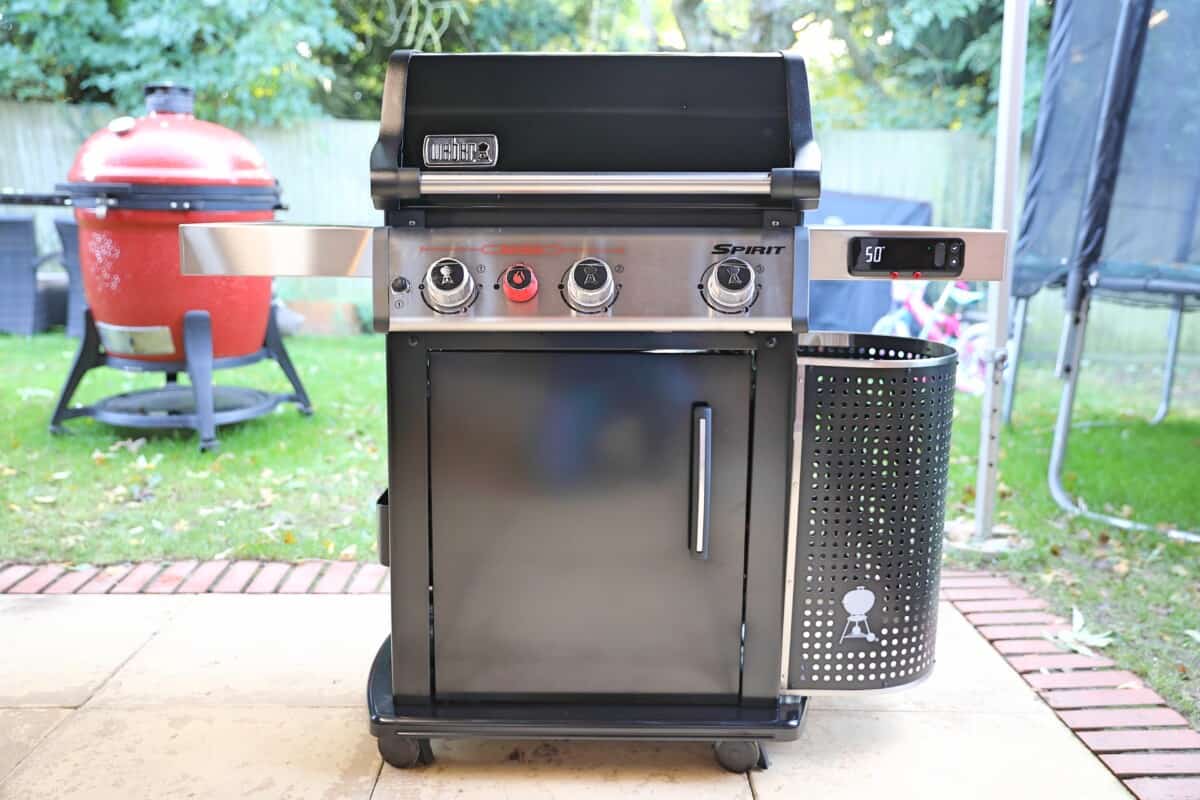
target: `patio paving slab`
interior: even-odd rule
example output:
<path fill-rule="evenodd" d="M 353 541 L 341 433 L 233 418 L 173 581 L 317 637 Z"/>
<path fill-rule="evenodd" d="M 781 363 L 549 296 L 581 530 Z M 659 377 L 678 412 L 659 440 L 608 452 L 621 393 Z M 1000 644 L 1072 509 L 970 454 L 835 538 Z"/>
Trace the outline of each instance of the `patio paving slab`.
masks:
<path fill-rule="evenodd" d="M 337 798 L 368 800 L 381 764 L 359 709 L 242 707 L 193 707 L 185 710 L 90 708 L 74 713 L 0 785 L 0 796 L 7 800 L 110 800 L 160 800 L 164 798 L 259 798 L 299 800 Z"/>
<path fill-rule="evenodd" d="M 686 798 L 690 800 L 750 800 L 752 793 L 745 777 L 724 771 L 714 761 L 710 745 L 696 743 L 563 742 L 456 740 L 434 740 L 435 763 L 427 768 L 404 771 L 385 766 L 371 800 L 428 800 L 451 797 L 461 800 L 556 800 L 560 798 L 616 799 L 631 798 Z"/>
<path fill-rule="evenodd" d="M 0 709 L 0 781 L 24 758 L 29 754 L 49 731 L 71 713 L 69 709 L 44 708 L 40 709 Z"/>
<path fill-rule="evenodd" d="M 124 596 L 96 597 L 64 595 L 37 595 L 33 596 L 0 596 L 0 708 L 39 706 L 77 707 L 82 704 L 139 648 L 143 646 L 166 621 L 188 601 L 159 598 Z"/>
<path fill-rule="evenodd" d="M 967 621 L 947 603 L 942 603 L 939 609 L 937 651 L 933 671 L 924 682 L 908 689 L 869 694 L 814 695 L 810 707 L 814 713 L 823 713 L 831 709 L 890 711 L 944 711 L 1008 713 L 1033 711 L 1044 708 L 1042 704 L 1017 673 L 1012 670 L 975 631 Z"/>
<path fill-rule="evenodd" d="M 968 798 L 972 800 L 1065 800 L 1072 797 L 1093 800 L 1130 800 L 1126 790 L 1053 715 L 1046 712 L 1009 714 L 953 712 L 908 713 L 847 711 L 812 715 L 801 741 L 768 747 L 771 769 L 750 774 L 757 800 L 818 797 L 822 800 L 860 800 L 873 796 L 897 800 Z"/>
<path fill-rule="evenodd" d="M 799 742 L 767 744 L 772 767 L 747 779 L 719 769 L 707 744 L 434 740 L 435 764 L 406 773 L 381 764 L 367 729 L 363 699 L 367 667 L 388 629 L 387 595 L 209 595 L 103 597 L 37 596 L 0 598 L 0 642 L 12 646 L 0 652 L 0 691 L 23 703 L 66 680 L 41 678 L 48 666 L 81 664 L 71 705 L 87 704 L 56 724 L 0 785 L 3 800 L 50 797 L 87 798 L 229 797 L 430 798 L 690 797 L 777 797 L 861 798 L 882 793 L 891 798 L 1128 798 L 1124 788 L 955 609 L 941 607 L 937 665 L 930 680 L 912 690 L 864 697 L 818 696 Z"/>
<path fill-rule="evenodd" d="M 363 707 L 366 677 L 372 659 L 389 630 L 388 598 L 384 595 L 209 595 L 196 596 L 133 658 L 115 675 L 93 701 L 96 705 L 125 706 L 199 704 Z"/>

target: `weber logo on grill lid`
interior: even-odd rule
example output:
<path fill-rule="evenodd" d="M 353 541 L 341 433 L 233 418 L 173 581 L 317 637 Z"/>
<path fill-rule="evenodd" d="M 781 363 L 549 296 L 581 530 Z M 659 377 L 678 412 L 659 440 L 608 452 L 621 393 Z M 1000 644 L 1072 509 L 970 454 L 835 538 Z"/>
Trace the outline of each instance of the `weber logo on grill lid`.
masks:
<path fill-rule="evenodd" d="M 425 135 L 423 146 L 423 159 L 425 167 L 493 167 L 497 164 L 498 148 L 498 140 L 494 134 L 468 134 L 464 135 Z"/>

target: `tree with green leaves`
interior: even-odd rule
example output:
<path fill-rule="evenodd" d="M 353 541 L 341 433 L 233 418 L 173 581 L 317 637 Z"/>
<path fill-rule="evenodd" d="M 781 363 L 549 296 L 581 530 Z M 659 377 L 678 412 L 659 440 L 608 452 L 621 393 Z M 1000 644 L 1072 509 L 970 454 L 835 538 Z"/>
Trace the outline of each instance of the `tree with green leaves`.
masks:
<path fill-rule="evenodd" d="M 126 113 L 140 110 L 143 84 L 170 79 L 196 89 L 198 115 L 230 125 L 283 123 L 322 112 L 314 97 L 335 77 L 328 62 L 353 46 L 355 39 L 340 23 L 331 0 L 41 0 L 10 0 L 0 7 L 0 96 L 18 99 L 110 103 Z"/>
<path fill-rule="evenodd" d="M 998 79 L 1004 0 L 690 0 L 673 0 L 672 8 L 689 50 L 756 50 L 787 49 L 806 38 L 828 44 L 827 58 L 814 58 L 809 68 L 813 75 L 814 112 L 823 126 L 846 128 L 961 128 L 992 129 Z M 1035 121 L 1052 12 L 1046 0 L 1032 4 L 1025 119 L 1029 127 Z"/>
<path fill-rule="evenodd" d="M 998 79 L 1003 0 L 199 0 L 10 0 L 0 8 L 0 97 L 77 102 L 112 102 L 126 112 L 140 107 L 140 86 L 153 80 L 174 79 L 197 88 L 199 114 L 230 124 L 278 124 L 324 111 L 336 116 L 368 119 L 377 117 L 387 56 L 394 49 L 437 51 L 614 51 L 623 50 L 760 51 L 797 48 L 809 58 L 816 121 L 823 127 L 909 127 L 990 129 Z M 1036 0 L 1032 8 L 1026 123 L 1033 125 L 1049 27 L 1049 0 Z"/>

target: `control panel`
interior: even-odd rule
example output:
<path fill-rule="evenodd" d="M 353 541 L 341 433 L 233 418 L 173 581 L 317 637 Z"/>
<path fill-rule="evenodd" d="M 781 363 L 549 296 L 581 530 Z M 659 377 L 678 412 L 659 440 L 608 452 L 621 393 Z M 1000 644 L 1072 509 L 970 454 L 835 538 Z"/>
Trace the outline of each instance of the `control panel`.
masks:
<path fill-rule="evenodd" d="M 438 330 L 503 330 L 786 331 L 791 329 L 794 247 L 791 230 L 576 229 L 420 229 L 377 228 L 372 246 L 377 330 L 397 331 Z"/>

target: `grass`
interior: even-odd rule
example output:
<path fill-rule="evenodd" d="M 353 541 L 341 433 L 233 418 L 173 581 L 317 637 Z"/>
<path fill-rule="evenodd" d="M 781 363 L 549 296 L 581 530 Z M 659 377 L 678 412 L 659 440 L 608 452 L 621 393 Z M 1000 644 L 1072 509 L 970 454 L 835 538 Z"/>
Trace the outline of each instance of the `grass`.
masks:
<path fill-rule="evenodd" d="M 293 559 L 308 557 L 374 559 L 373 498 L 386 484 L 383 338 L 293 338 L 288 345 L 315 403 L 316 416 L 304 419 L 289 405 L 262 419 L 222 430 L 219 453 L 200 454 L 193 434 L 117 431 L 87 419 L 69 422 L 70 435 L 54 437 L 45 430 L 59 388 L 73 357 L 73 341 L 55 333 L 28 339 L 0 336 L 0 560 L 100 563 L 179 557 Z M 1186 631 L 1200 631 L 1200 545 L 1174 544 L 1158 533 L 1126 533 L 1087 521 L 1069 519 L 1051 502 L 1044 479 L 1059 386 L 1045 363 L 1024 368 L 1014 426 L 1003 439 L 999 520 L 1019 531 L 1030 547 L 1009 555 L 985 557 L 950 551 L 949 561 L 1011 573 L 1063 614 L 1078 606 L 1092 629 L 1112 629 L 1117 639 L 1104 652 L 1143 676 L 1170 702 L 1200 724 L 1200 645 Z M 1200 367 L 1185 368 L 1178 377 L 1176 410 L 1161 427 L 1146 424 L 1157 398 L 1158 371 L 1136 366 L 1091 365 L 1085 370 L 1076 421 L 1107 423 L 1077 430 L 1073 437 L 1066 484 L 1092 507 L 1197 530 L 1200 522 Z M 948 516 L 959 519 L 972 513 L 980 402 L 966 395 L 958 399 Z M 98 370 L 87 376 L 77 399 L 82 402 L 157 383 L 162 377 Z M 273 363 L 219 373 L 221 381 L 284 391 L 287 385 Z"/>
<path fill-rule="evenodd" d="M 1115 642 L 1102 651 L 1123 667 L 1142 675 L 1171 704 L 1200 726 L 1200 638 L 1200 613 L 1200 545 L 1172 542 L 1159 532 L 1126 532 L 1083 518 L 1068 518 L 1051 500 L 1046 481 L 1050 442 L 1060 389 L 1048 363 L 1023 366 L 1013 425 L 1002 438 L 1000 522 L 1014 527 L 1030 544 L 1026 550 L 1000 556 L 977 556 L 950 549 L 946 558 L 952 563 L 984 567 L 1012 575 L 1050 603 L 1052 610 L 1070 618 L 1073 607 L 1082 611 L 1090 630 L 1112 630 Z M 1200 531 L 1200 369 L 1192 366 L 1178 373 L 1173 411 L 1159 427 L 1147 423 L 1157 403 L 1160 371 L 1143 367 L 1088 364 L 1083 370 L 1064 482 L 1069 490 L 1093 509 L 1153 523 Z M 948 516 L 967 517 L 973 513 L 975 470 L 981 404 L 977 398 L 961 397 L 957 407 Z"/>
<path fill-rule="evenodd" d="M 193 432 L 118 431 L 89 419 L 67 421 L 68 435 L 51 436 L 46 427 L 74 352 L 74 341 L 54 333 L 30 338 L 0 336 L 0 560 L 60 561 L 102 563 L 173 557 L 295 559 L 308 557 L 373 559 L 375 550 L 374 498 L 386 485 L 383 337 L 290 339 L 288 344 L 317 413 L 307 419 L 288 403 L 260 420 L 219 429 L 220 450 L 201 454 Z M 87 374 L 75 401 L 86 403 L 120 391 L 159 385 L 163 374 L 134 374 L 103 368 Z M 289 385 L 272 361 L 217 373 L 220 382 L 285 392 Z"/>

